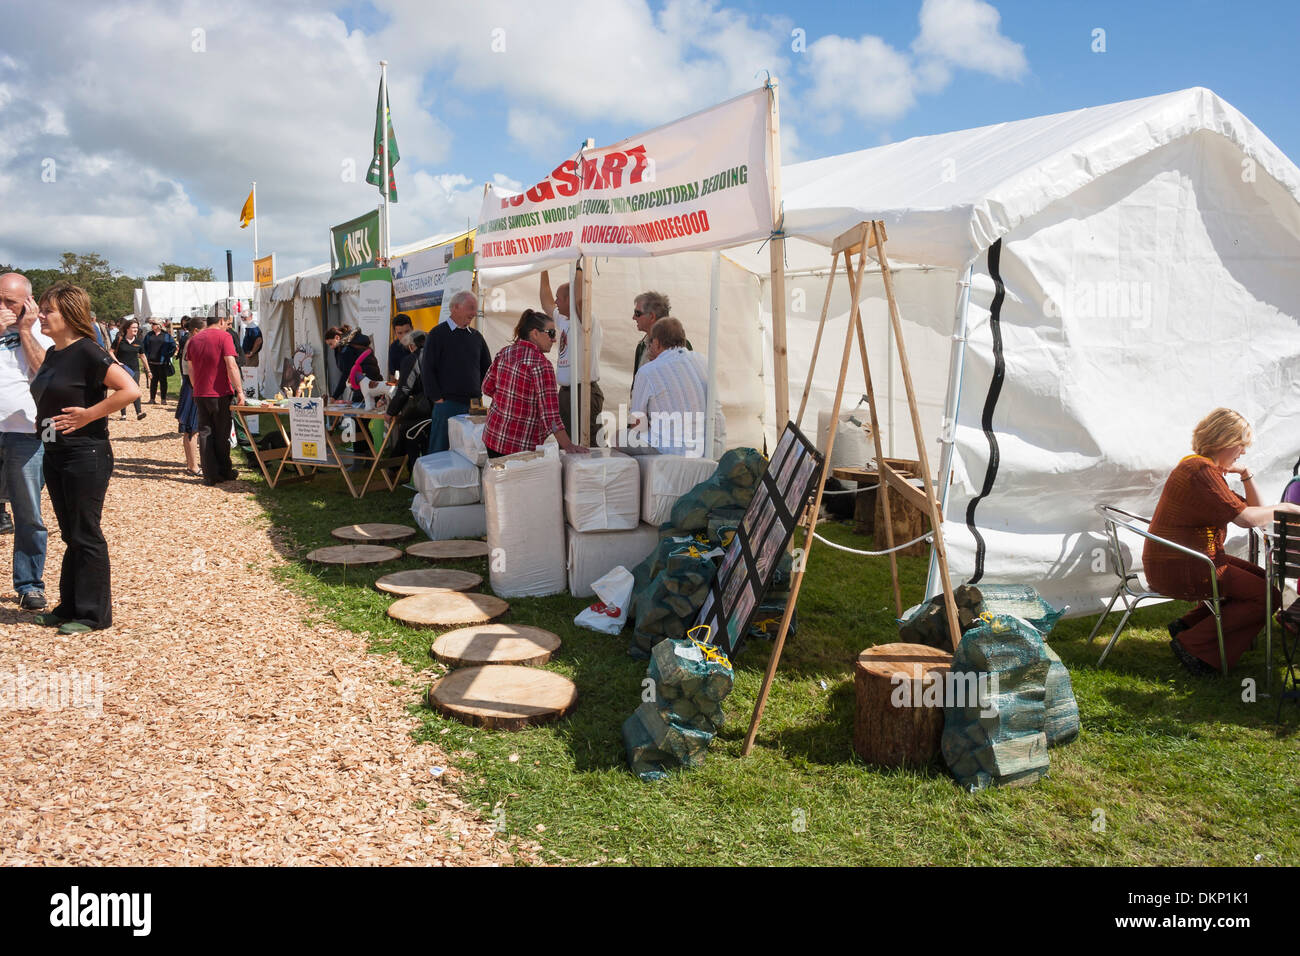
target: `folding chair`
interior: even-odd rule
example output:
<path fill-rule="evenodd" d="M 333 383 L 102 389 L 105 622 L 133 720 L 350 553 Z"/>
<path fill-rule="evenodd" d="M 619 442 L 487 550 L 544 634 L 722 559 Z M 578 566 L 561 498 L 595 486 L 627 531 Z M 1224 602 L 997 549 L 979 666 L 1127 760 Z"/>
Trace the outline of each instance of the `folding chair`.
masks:
<path fill-rule="evenodd" d="M 1116 590 L 1103 614 L 1098 620 L 1087 640 L 1091 643 L 1117 601 L 1123 599 L 1125 612 L 1099 659 L 1098 666 L 1103 664 L 1132 615 L 1142 601 L 1153 599 L 1167 599 L 1165 595 L 1145 589 L 1136 571 L 1130 569 L 1119 539 L 1119 528 L 1124 529 L 1206 563 L 1211 583 L 1212 597 L 1203 601 L 1213 615 L 1216 625 L 1222 672 L 1226 675 L 1228 670 L 1222 628 L 1217 580 L 1213 560 L 1208 556 L 1152 534 L 1148 529 L 1151 519 L 1108 505 L 1100 504 L 1095 508 L 1103 518 L 1112 565 L 1119 580 Z"/>
<path fill-rule="evenodd" d="M 1270 587 L 1267 594 L 1266 626 L 1268 654 L 1268 674 L 1270 682 L 1272 677 L 1271 652 L 1273 622 L 1272 591 L 1275 586 L 1281 593 L 1288 578 L 1300 579 L 1300 516 L 1275 511 L 1273 532 L 1266 546 L 1266 573 Z M 1300 644 L 1300 638 L 1284 621 L 1281 629 L 1282 647 L 1286 665 L 1275 721 L 1280 722 L 1282 703 L 1288 699 L 1300 702 L 1300 656 L 1296 653 Z"/>

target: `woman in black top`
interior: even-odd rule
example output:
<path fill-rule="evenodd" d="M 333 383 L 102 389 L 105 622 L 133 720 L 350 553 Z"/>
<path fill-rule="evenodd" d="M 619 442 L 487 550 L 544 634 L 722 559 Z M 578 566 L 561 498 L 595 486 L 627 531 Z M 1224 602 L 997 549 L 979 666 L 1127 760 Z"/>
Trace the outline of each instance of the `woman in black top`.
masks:
<path fill-rule="evenodd" d="M 54 342 L 31 384 L 44 451 L 44 477 L 66 548 L 60 577 L 59 604 L 49 613 L 36 616 L 36 621 L 70 635 L 111 626 L 110 554 L 100 526 L 104 500 L 113 465 L 106 416 L 139 399 L 140 389 L 129 373 L 96 343 L 90 316 L 90 298 L 83 288 L 61 281 L 45 292 L 40 302 L 40 328 Z"/>
<path fill-rule="evenodd" d="M 113 348 L 114 355 L 131 374 L 132 378 L 138 382 L 141 370 L 140 365 L 140 356 L 144 350 L 139 338 L 139 323 L 131 319 L 122 330 Z M 139 398 L 134 402 L 138 421 L 147 415 L 142 411 Z M 126 412 L 123 406 L 120 417 L 125 420 Z"/>
<path fill-rule="evenodd" d="M 416 330 L 403 335 L 401 342 L 408 350 L 409 358 L 401 363 L 402 368 L 397 386 L 387 406 L 386 419 L 391 423 L 395 421 L 398 434 L 395 443 L 407 458 L 412 476 L 416 462 L 423 452 L 423 445 L 418 436 L 413 438 L 408 433 L 421 423 L 430 420 L 431 406 L 421 387 L 419 353 L 424 346 L 427 336 L 425 332 Z"/>

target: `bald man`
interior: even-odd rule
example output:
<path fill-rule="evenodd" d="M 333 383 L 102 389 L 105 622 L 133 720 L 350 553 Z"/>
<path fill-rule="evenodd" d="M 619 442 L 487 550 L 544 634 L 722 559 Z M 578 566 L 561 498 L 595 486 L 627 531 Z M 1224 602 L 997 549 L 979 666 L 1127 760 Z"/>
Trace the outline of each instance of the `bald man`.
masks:
<path fill-rule="evenodd" d="M 47 533 L 41 517 L 41 491 L 44 484 L 43 450 L 30 383 L 44 361 L 45 350 L 53 344 L 37 327 L 38 310 L 28 278 L 13 272 L 0 276 L 0 479 L 10 500 L 14 522 L 13 583 L 23 610 L 39 611 L 46 608 L 43 574 L 46 555 Z"/>

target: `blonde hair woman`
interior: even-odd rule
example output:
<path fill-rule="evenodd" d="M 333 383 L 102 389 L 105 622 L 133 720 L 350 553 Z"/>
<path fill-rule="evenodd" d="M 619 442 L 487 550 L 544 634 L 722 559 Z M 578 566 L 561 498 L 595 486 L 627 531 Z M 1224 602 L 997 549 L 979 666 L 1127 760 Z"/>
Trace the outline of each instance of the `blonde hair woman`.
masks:
<path fill-rule="evenodd" d="M 69 282 L 58 282 L 42 295 L 39 307 L 40 330 L 54 342 L 30 385 L 37 409 L 37 427 L 44 446 L 44 478 L 66 548 L 60 578 L 59 603 L 50 613 L 38 615 L 36 621 L 69 634 L 109 627 L 112 619 L 109 551 L 100 526 L 103 505 L 114 462 L 105 417 L 140 398 L 139 387 L 126 369 L 95 341 L 88 293 Z"/>
<path fill-rule="evenodd" d="M 1268 524 L 1276 510 L 1300 514 L 1300 506 L 1288 504 L 1262 505 L 1250 468 L 1236 464 L 1255 438 L 1246 418 L 1231 409 L 1217 408 L 1195 427 L 1192 439 L 1193 454 L 1182 459 L 1168 477 L 1150 526 L 1151 533 L 1206 555 L 1213 560 L 1220 599 L 1224 647 L 1228 668 L 1234 666 L 1265 623 L 1267 586 L 1263 569 L 1223 551 L 1228 522 L 1247 529 Z M 1203 562 L 1148 540 L 1143 551 L 1144 571 L 1152 589 L 1170 597 L 1199 602 L 1212 596 L 1209 573 Z M 1220 659 L 1216 628 L 1211 612 L 1200 602 L 1189 614 L 1170 623 L 1171 649 L 1184 667 L 1196 675 L 1218 672 Z M 1239 475 L 1245 495 L 1231 491 L 1225 476 Z M 1274 591 L 1274 606 L 1280 606 L 1281 595 Z"/>

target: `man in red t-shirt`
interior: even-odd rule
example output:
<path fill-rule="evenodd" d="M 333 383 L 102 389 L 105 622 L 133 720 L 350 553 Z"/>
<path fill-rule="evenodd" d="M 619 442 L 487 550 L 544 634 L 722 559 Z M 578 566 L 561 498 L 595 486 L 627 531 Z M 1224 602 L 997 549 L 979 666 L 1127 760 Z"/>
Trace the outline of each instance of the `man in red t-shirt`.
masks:
<path fill-rule="evenodd" d="M 230 320 L 211 316 L 206 319 L 206 328 L 192 336 L 187 345 L 186 357 L 190 365 L 190 375 L 197 412 L 200 460 L 205 485 L 213 485 L 238 478 L 230 458 L 231 405 L 233 397 L 242 394 L 242 381 L 230 328 Z"/>

